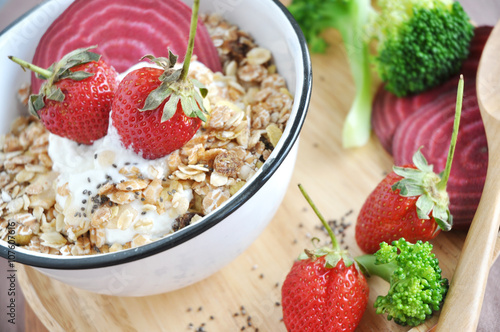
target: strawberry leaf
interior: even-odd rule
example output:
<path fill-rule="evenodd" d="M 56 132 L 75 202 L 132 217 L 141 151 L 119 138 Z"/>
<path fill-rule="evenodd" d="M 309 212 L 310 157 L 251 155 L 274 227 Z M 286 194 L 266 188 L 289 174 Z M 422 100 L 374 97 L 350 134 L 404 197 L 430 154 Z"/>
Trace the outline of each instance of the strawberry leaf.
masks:
<path fill-rule="evenodd" d="M 208 121 L 207 120 L 206 116 L 204 114 L 201 110 L 197 108 L 196 111 L 195 109 L 196 115 L 197 117 L 204 122 Z"/>
<path fill-rule="evenodd" d="M 333 268 L 337 265 L 341 258 L 341 254 L 338 252 L 331 252 L 325 256 L 325 262 L 326 262 L 325 266 L 328 268 Z"/>
<path fill-rule="evenodd" d="M 159 107 L 165 100 L 168 96 L 172 95 L 173 91 L 174 90 L 170 89 L 168 83 L 162 82 L 157 88 L 152 91 L 151 92 L 146 99 L 143 108 L 138 111 L 146 111 L 153 110 Z"/>
<path fill-rule="evenodd" d="M 179 95 L 173 93 L 168 101 L 165 103 L 161 120 L 162 123 L 172 118 L 176 111 L 179 100 L 181 99 Z"/>
<path fill-rule="evenodd" d="M 430 213 L 433 209 L 434 205 L 434 201 L 427 195 L 421 195 L 418 199 L 416 203 L 418 217 L 421 219 L 430 219 L 429 215 Z"/>
<path fill-rule="evenodd" d="M 55 88 L 53 85 L 50 90 L 48 95 L 45 97 L 48 99 L 61 102 L 64 100 L 65 96 L 63 92 L 59 88 Z"/>
<path fill-rule="evenodd" d="M 418 169 L 424 172 L 433 172 L 433 166 L 428 164 L 427 161 L 423 155 L 420 151 L 422 147 L 421 146 L 413 156 L 412 159 L 413 163 L 417 168 Z"/>
<path fill-rule="evenodd" d="M 208 89 L 206 88 L 204 84 L 195 79 L 191 79 L 191 83 L 192 82 L 194 86 L 198 88 L 203 99 L 204 98 L 206 97 L 208 93 Z"/>
<path fill-rule="evenodd" d="M 29 111 L 30 113 L 38 118 L 41 118 L 38 114 L 38 110 L 42 109 L 45 105 L 43 98 L 43 96 L 39 95 L 32 94 L 29 98 L 29 104 L 28 102 Z"/>
<path fill-rule="evenodd" d="M 77 71 L 73 72 L 71 71 L 67 71 L 65 74 L 60 76 L 60 79 L 68 78 L 76 81 L 80 81 L 93 76 L 95 74 L 82 71 Z"/>
<path fill-rule="evenodd" d="M 191 117 L 195 116 L 195 108 L 197 108 L 196 104 L 195 104 L 190 96 L 186 96 L 180 99 L 182 107 L 183 110 L 186 116 Z"/>

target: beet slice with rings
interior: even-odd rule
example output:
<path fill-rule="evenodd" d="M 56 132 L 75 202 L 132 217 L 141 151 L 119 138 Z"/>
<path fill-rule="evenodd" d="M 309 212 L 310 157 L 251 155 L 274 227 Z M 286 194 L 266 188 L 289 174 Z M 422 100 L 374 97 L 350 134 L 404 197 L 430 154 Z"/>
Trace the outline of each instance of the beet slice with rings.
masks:
<path fill-rule="evenodd" d="M 76 0 L 53 22 L 42 37 L 35 52 L 33 63 L 39 66 L 46 68 L 59 59 L 65 54 L 75 49 L 94 45 L 98 45 L 94 52 L 101 54 L 105 60 L 119 72 L 123 72 L 134 64 L 138 63 L 141 57 L 147 54 L 152 54 L 156 56 L 168 56 L 168 49 L 180 57 L 178 62 L 182 62 L 187 48 L 191 16 L 191 8 L 179 0 Z M 218 53 L 204 24 L 199 20 L 196 35 L 194 53 L 199 61 L 203 63 L 213 71 L 221 71 L 221 65 Z M 38 92 L 42 81 L 32 76 L 32 91 Z"/>
<path fill-rule="evenodd" d="M 471 223 L 480 200 L 485 181 L 488 163 L 488 150 L 485 132 L 477 100 L 475 84 L 470 84 L 465 87 L 461 119 L 455 153 L 447 186 L 447 190 L 450 197 L 450 210 L 453 217 L 453 229 L 466 229 Z M 434 165 L 434 172 L 444 171 L 452 132 L 456 100 L 456 91 L 447 93 L 438 100 L 428 104 L 415 112 L 401 123 L 395 133 L 393 142 L 394 164 L 401 165 L 411 163 L 413 154 L 422 146 L 421 152 L 426 158 L 429 164 Z"/>
<path fill-rule="evenodd" d="M 405 97 L 398 98 L 393 94 L 385 90 L 383 85 L 380 86 L 374 98 L 372 113 L 372 125 L 374 132 L 379 139 L 383 147 L 389 154 L 393 155 L 392 146 L 392 141 L 394 133 L 401 122 L 421 107 L 430 102 L 433 102 L 444 94 L 450 91 L 456 93 L 458 76 L 456 76 L 438 86 L 422 93 Z M 470 54 L 463 64 L 460 73 L 464 75 L 466 84 L 470 84 L 471 81 L 475 80 L 478 64 L 485 44 L 492 30 L 492 26 L 483 26 L 475 29 L 475 34 L 470 46 Z"/>

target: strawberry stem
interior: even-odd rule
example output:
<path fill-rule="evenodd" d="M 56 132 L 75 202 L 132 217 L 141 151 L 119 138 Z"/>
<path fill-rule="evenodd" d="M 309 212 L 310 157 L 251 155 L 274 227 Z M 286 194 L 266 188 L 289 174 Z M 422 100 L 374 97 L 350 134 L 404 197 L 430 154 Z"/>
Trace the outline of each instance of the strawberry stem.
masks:
<path fill-rule="evenodd" d="M 440 181 L 437 185 L 437 190 L 445 190 L 449 177 L 451 169 L 457 139 L 460 121 L 462 106 L 463 99 L 464 81 L 463 75 L 460 75 L 457 92 L 456 108 L 453 128 L 451 140 L 445 168 L 442 177 Z"/>
<path fill-rule="evenodd" d="M 27 62 L 23 60 L 13 56 L 8 56 L 9 59 L 18 64 L 22 67 L 30 70 L 46 78 L 47 79 L 53 74 L 51 71 L 37 66 Z"/>
<path fill-rule="evenodd" d="M 187 77 L 191 59 L 193 52 L 197 26 L 198 20 L 199 0 L 194 0 L 194 4 L 193 4 L 191 21 L 189 37 L 188 44 L 184 61 L 181 75 L 180 80 L 184 81 Z"/>
<path fill-rule="evenodd" d="M 327 231 L 332 241 L 332 246 L 334 250 L 340 250 L 340 248 L 336 238 L 332 230 L 326 221 L 309 196 L 301 184 L 298 185 L 298 186 L 303 195 L 320 220 Z"/>

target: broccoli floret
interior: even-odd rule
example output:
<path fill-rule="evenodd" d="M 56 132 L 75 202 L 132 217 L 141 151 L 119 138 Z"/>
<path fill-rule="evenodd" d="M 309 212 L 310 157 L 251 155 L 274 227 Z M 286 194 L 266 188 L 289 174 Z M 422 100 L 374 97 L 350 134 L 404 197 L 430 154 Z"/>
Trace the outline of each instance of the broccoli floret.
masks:
<path fill-rule="evenodd" d="M 375 60 L 376 68 L 379 75 L 386 84 L 385 88 L 396 95 L 401 96 L 422 92 L 443 82 L 458 72 L 463 61 L 467 58 L 474 29 L 467 15 L 459 3 L 447 0 L 379 0 L 378 4 L 381 9 L 380 13 L 374 20 L 372 30 L 378 42 Z"/>
<path fill-rule="evenodd" d="M 473 26 L 459 3 L 451 0 L 378 0 L 377 5 L 379 11 L 375 11 L 369 0 L 294 0 L 288 8 L 299 24 L 309 44 L 311 52 L 324 52 L 327 46 L 326 41 L 321 37 L 321 33 L 328 28 L 335 28 L 341 33 L 356 86 L 356 95 L 344 124 L 342 141 L 345 148 L 363 146 L 369 140 L 371 127 L 371 107 L 373 96 L 371 69 L 372 64 L 389 91 L 399 96 L 421 92 L 441 83 L 456 73 L 468 55 L 470 42 L 473 36 Z M 370 54 L 370 42 L 377 40 L 374 54 Z"/>
<path fill-rule="evenodd" d="M 378 275 L 390 283 L 388 294 L 384 296 L 378 296 L 374 304 L 377 314 L 387 314 L 387 320 L 393 319 L 398 324 L 403 325 L 416 326 L 422 323 L 432 315 L 434 311 L 440 310 L 448 290 L 448 279 L 442 278 L 438 260 L 432 252 L 433 247 L 430 243 L 419 241 L 413 245 L 402 238 L 391 245 L 384 242 L 380 244 L 380 250 L 372 255 L 363 255 L 355 259 L 369 275 Z"/>

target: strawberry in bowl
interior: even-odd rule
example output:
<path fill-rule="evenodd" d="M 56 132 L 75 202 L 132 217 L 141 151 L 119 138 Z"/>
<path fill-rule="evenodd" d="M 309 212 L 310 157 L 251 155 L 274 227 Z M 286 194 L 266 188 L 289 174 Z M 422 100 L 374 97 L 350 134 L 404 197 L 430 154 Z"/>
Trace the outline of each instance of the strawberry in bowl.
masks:
<path fill-rule="evenodd" d="M 92 48 L 76 49 L 67 54 L 59 61 L 52 64 L 48 69 L 44 69 L 12 56 L 8 56 L 11 60 L 30 70 L 37 73 L 38 77 L 45 80 L 38 94 L 31 95 L 28 105 L 31 114 L 39 118 L 47 129 L 53 133 L 83 144 L 90 144 L 106 135 L 108 127 L 111 106 L 118 83 L 116 70 L 101 59 L 101 55 L 88 51 Z"/>

